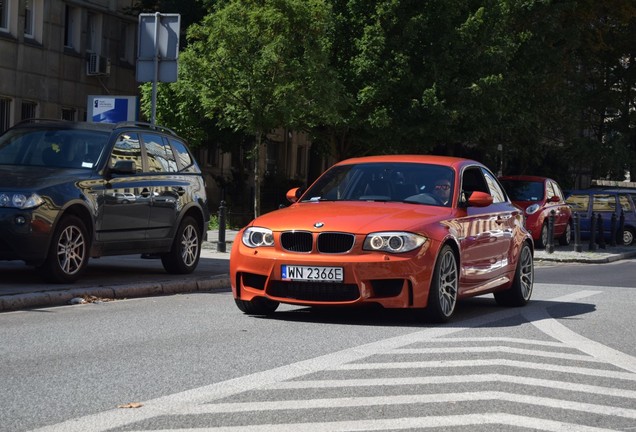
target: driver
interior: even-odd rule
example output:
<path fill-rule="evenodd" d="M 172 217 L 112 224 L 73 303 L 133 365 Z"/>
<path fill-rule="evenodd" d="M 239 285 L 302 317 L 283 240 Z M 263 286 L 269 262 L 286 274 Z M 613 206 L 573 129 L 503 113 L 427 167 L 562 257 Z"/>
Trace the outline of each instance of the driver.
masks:
<path fill-rule="evenodd" d="M 448 205 L 451 195 L 451 184 L 449 180 L 445 179 L 441 179 L 436 181 L 434 187 L 433 192 L 438 199 L 445 205 Z"/>

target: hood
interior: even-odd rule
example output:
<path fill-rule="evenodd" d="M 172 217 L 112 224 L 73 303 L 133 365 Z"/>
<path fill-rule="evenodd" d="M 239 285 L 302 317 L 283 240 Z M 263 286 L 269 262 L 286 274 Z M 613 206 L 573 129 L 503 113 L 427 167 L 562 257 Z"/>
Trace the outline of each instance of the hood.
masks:
<path fill-rule="evenodd" d="M 82 169 L 66 169 L 46 167 L 0 165 L 0 191 L 6 191 L 11 190 L 16 191 L 20 190 L 37 191 L 52 186 L 70 181 L 76 181 L 90 177 L 90 171 Z"/>
<path fill-rule="evenodd" d="M 543 206 L 543 202 L 544 201 L 541 200 L 537 201 L 512 201 L 513 204 L 519 208 L 524 211 L 530 206 L 536 204 L 540 206 Z"/>
<path fill-rule="evenodd" d="M 316 231 L 315 224 L 322 223 L 321 231 L 338 231 L 365 234 L 371 232 L 397 230 L 418 232 L 424 225 L 448 218 L 452 212 L 451 208 L 393 202 L 369 202 L 343 201 L 337 202 L 325 201 L 323 202 L 307 202 L 297 203 L 289 207 L 271 212 L 257 218 L 249 225 L 269 228 L 274 231 L 295 230 Z"/>

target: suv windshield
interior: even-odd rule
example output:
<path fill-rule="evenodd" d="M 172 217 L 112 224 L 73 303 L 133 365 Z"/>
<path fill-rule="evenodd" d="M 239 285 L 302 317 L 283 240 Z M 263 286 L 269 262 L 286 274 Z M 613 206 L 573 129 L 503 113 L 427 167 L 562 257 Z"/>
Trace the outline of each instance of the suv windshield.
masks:
<path fill-rule="evenodd" d="M 90 169 L 95 166 L 108 142 L 109 134 L 105 132 L 73 129 L 38 129 L 17 129 L 4 134 L 0 139 L 0 164 L 7 165 L 30 166 L 44 166 L 66 168 L 85 168 Z"/>
<path fill-rule="evenodd" d="M 511 180 L 502 180 L 502 183 L 511 200 L 514 201 L 541 201 L 544 197 L 544 183 L 542 182 Z"/>

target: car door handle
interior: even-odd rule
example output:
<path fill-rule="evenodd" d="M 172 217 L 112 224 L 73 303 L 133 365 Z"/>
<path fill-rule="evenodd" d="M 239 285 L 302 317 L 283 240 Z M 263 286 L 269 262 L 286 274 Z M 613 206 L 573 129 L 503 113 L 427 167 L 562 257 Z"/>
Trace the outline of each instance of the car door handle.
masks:
<path fill-rule="evenodd" d="M 140 194 L 142 197 L 146 197 L 146 198 L 150 196 L 150 191 L 147 189 L 143 189 Z"/>
<path fill-rule="evenodd" d="M 506 223 L 510 218 L 511 220 L 512 215 L 503 215 L 497 217 L 496 222 L 497 224 L 501 224 Z"/>
<path fill-rule="evenodd" d="M 185 189 L 181 187 L 177 187 L 179 188 L 176 188 L 176 193 L 180 196 L 181 196 L 185 193 Z"/>

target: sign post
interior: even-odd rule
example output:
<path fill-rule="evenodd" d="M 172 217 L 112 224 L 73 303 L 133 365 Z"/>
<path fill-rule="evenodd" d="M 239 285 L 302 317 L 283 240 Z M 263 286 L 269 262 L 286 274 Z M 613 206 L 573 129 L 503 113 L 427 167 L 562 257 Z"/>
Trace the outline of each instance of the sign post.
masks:
<path fill-rule="evenodd" d="M 180 14 L 163 14 L 158 12 L 153 14 L 139 14 L 138 42 L 139 52 L 137 62 L 137 82 L 153 82 L 152 95 L 152 114 L 151 123 L 155 125 L 156 111 L 157 82 L 177 82 L 177 73 L 180 26 Z"/>

